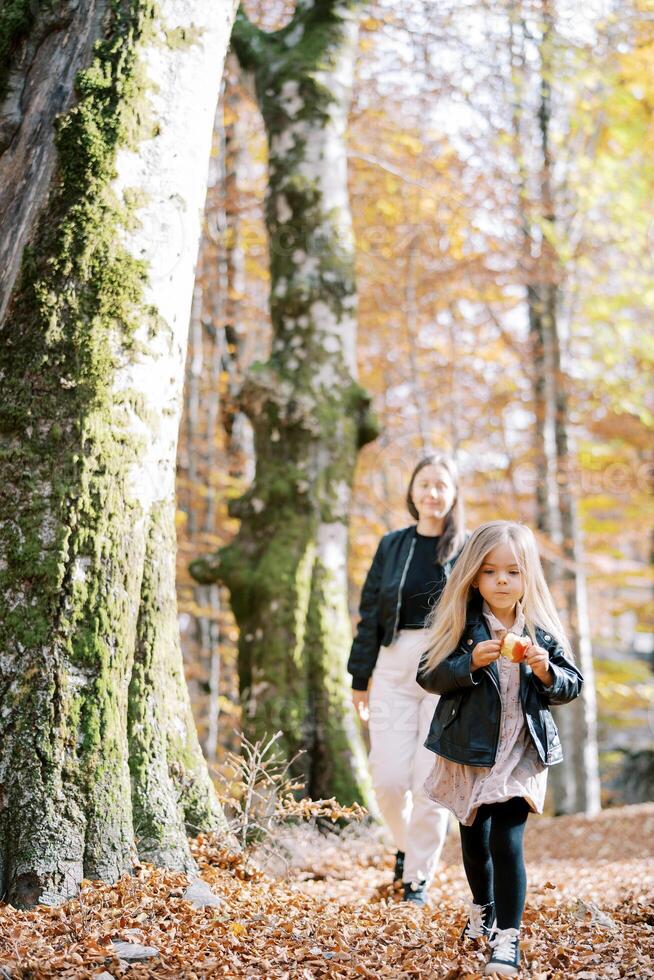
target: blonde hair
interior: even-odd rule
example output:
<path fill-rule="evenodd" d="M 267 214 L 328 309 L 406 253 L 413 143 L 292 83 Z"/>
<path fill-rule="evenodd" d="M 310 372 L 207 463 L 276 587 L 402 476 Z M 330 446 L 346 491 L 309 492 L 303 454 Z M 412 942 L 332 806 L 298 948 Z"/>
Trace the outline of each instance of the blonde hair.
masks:
<path fill-rule="evenodd" d="M 428 649 L 422 669 L 431 670 L 457 649 L 465 628 L 468 603 L 473 593 L 473 584 L 489 552 L 499 545 L 508 545 L 513 551 L 524 582 L 524 591 L 521 602 L 527 626 L 534 641 L 536 625 L 556 637 L 567 655 L 572 658 L 572 651 L 545 579 L 535 538 L 528 526 L 508 521 L 492 521 L 480 525 L 473 533 L 461 552 L 438 603 L 430 615 L 427 625 L 429 630 Z"/>

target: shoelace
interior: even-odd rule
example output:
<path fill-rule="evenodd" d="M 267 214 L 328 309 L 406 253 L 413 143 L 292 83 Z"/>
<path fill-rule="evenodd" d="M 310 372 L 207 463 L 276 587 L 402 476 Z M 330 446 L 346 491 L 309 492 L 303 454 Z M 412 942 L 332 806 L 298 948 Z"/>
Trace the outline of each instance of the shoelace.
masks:
<path fill-rule="evenodd" d="M 510 929 L 496 930 L 490 940 L 490 944 L 493 949 L 493 959 L 511 961 L 515 959 L 516 953 L 516 949 L 519 936 L 518 930 L 511 928 Z"/>
<path fill-rule="evenodd" d="M 484 934 L 482 914 L 482 906 L 471 903 L 468 909 L 469 922 L 466 931 L 467 937 L 472 939 L 482 937 Z"/>

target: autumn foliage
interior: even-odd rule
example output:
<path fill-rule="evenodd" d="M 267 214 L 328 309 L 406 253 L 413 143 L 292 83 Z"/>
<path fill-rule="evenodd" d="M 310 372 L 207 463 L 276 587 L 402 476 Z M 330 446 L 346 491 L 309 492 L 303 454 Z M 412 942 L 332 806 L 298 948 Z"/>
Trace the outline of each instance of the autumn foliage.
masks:
<path fill-rule="evenodd" d="M 537 168 L 524 149 L 536 141 L 538 80 L 532 67 L 536 50 L 520 51 L 508 34 L 512 16 L 523 18 L 523 35 L 539 35 L 541 2 L 437 4 L 368 5 L 362 24 L 357 78 L 348 135 L 350 197 L 356 238 L 359 303 L 359 374 L 382 424 L 382 435 L 360 454 L 350 521 L 350 606 L 354 619 L 362 580 L 381 533 L 410 522 L 403 502 L 407 477 L 416 458 L 433 446 L 454 450 L 461 464 L 470 526 L 499 516 L 535 524 L 539 477 L 533 441 L 535 377 L 525 296 L 526 281 L 555 282 L 562 298 L 563 370 L 555 381 L 567 394 L 571 443 L 562 474 L 571 487 L 583 530 L 590 620 L 600 696 L 602 748 L 616 749 L 616 730 L 626 722 L 638 730 L 639 744 L 651 738 L 646 705 L 654 690 L 646 662 L 629 657 L 632 652 L 647 655 L 652 631 L 652 405 L 648 379 L 654 355 L 651 338 L 654 270 L 650 245 L 654 174 L 649 151 L 654 132 L 651 87 L 653 52 L 651 27 L 639 3 L 624 3 L 619 21 L 589 14 L 587 31 L 561 9 L 551 44 L 551 149 L 556 177 L 556 224 L 539 210 Z M 254 458 L 234 400 L 243 371 L 269 354 L 268 271 L 263 209 L 266 181 L 266 149 L 262 124 L 247 88 L 232 69 L 225 82 L 224 113 L 219 114 L 189 357 L 186 414 L 179 455 L 179 590 L 187 665 L 202 735 L 212 760 L 235 748 L 239 714 L 235 664 L 235 629 L 224 592 L 200 593 L 187 576 L 188 561 L 227 542 L 237 529 L 225 509 L 250 481 Z M 247 10 L 269 30 L 285 22 L 293 5 L 252 3 Z M 571 563 L 553 538 L 539 533 L 542 554 L 561 570 Z M 540 262 L 524 252 L 524 216 L 548 260 Z M 219 705 L 220 718 L 210 719 L 211 704 Z"/>
<path fill-rule="evenodd" d="M 472 945 L 465 952 L 458 946 L 467 895 L 455 834 L 447 842 L 443 866 L 430 890 L 430 904 L 423 912 L 399 903 L 387 883 L 391 876 L 391 855 L 370 832 L 358 830 L 341 838 L 310 833 L 293 841 L 293 860 L 288 878 L 278 880 L 257 870 L 248 860 L 218 849 L 210 837 L 200 837 L 194 846 L 202 879 L 218 901 L 202 908 L 188 898 L 189 878 L 144 866 L 113 886 L 85 881 L 78 899 L 58 908 L 40 907 L 26 913 L 0 907 L 0 972 L 17 980 L 63 977 L 85 980 L 92 977 L 169 978 L 245 977 L 290 978 L 437 978 L 478 980 L 484 967 L 483 949 Z M 521 975 L 537 980 L 654 978 L 654 804 L 607 811 L 592 821 L 579 817 L 533 819 L 527 828 L 527 860 L 530 880 L 523 928 L 525 969 Z M 136 947 L 147 947 L 150 957 L 130 964 L 115 953 L 115 943 Z"/>

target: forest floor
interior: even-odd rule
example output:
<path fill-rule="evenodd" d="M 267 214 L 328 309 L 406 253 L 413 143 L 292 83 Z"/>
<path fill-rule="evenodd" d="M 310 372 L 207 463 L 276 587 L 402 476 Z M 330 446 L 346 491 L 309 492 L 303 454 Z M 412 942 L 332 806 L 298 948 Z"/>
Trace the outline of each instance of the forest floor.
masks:
<path fill-rule="evenodd" d="M 467 895 L 455 832 L 449 835 L 441 868 L 431 889 L 429 905 L 422 910 L 400 902 L 388 883 L 392 874 L 392 853 L 374 830 L 352 825 L 345 833 L 324 835 L 309 827 L 290 835 L 285 842 L 292 860 L 283 878 L 253 869 L 247 862 L 220 851 L 205 837 L 194 846 L 202 878 L 222 900 L 217 906 L 198 907 L 183 897 L 190 880 L 184 875 L 142 867 L 113 886 L 85 881 L 79 899 L 54 908 L 40 906 L 24 913 L 0 904 L 0 977 L 21 978 L 183 978 L 228 977 L 301 978 L 429 978 L 433 980 L 476 980 L 484 969 L 484 951 L 474 946 L 462 951 L 458 943 Z M 529 818 L 526 845 L 529 885 L 523 929 L 524 977 L 540 980 L 614 978 L 654 978 L 654 803 L 605 810 L 597 817 Z M 150 947 L 150 958 L 139 962 L 118 958 L 138 953 L 140 946 Z"/>

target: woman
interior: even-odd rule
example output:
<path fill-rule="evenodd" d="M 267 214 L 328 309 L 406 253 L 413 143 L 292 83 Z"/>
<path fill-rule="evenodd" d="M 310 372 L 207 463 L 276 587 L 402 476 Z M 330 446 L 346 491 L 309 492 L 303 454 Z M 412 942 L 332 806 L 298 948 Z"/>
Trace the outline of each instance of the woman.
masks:
<path fill-rule="evenodd" d="M 352 674 L 353 702 L 360 717 L 369 724 L 371 775 L 378 803 L 396 846 L 395 880 L 403 880 L 404 900 L 423 905 L 444 843 L 448 819 L 447 810 L 428 799 L 422 788 L 434 761 L 424 744 L 439 697 L 425 692 L 415 681 L 420 656 L 425 652 L 425 623 L 465 542 L 464 513 L 456 467 L 451 457 L 438 453 L 423 458 L 414 469 L 407 491 L 407 508 L 418 524 L 384 535 L 378 547 L 362 591 L 359 622 L 348 662 L 348 671 Z"/>

